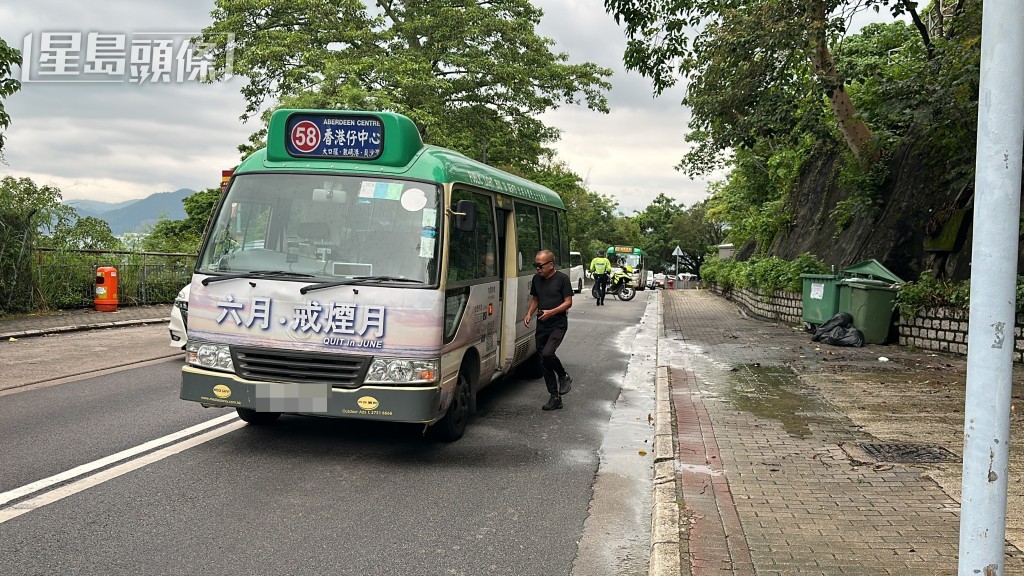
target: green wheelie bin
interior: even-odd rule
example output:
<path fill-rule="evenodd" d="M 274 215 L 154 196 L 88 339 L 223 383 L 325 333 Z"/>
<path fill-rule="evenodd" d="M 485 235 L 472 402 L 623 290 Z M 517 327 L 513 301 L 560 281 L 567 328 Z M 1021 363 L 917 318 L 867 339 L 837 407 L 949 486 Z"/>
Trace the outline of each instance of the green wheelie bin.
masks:
<path fill-rule="evenodd" d="M 876 260 L 871 259 L 841 270 L 846 277 L 838 282 L 838 311 L 851 314 L 854 326 L 863 333 L 865 344 L 883 344 L 887 341 L 895 308 L 896 295 L 904 281 L 886 268 Z"/>
<path fill-rule="evenodd" d="M 824 323 L 837 313 L 839 309 L 839 296 L 838 283 L 840 276 L 829 274 L 800 274 L 803 283 L 802 300 L 802 320 L 806 323 L 817 326 Z"/>

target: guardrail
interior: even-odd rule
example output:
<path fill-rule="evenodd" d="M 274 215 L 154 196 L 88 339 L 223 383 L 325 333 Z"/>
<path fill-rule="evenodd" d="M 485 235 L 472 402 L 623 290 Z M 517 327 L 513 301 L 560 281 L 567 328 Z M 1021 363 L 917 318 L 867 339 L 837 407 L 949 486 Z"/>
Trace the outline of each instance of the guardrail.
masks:
<path fill-rule="evenodd" d="M 197 258 L 196 254 L 97 250 L 65 250 L 46 248 L 34 248 L 30 305 L 34 310 L 83 308 L 93 306 L 96 269 L 101 266 L 112 266 L 118 269 L 119 288 L 119 306 L 126 306 L 171 303 L 181 288 L 190 280 Z"/>

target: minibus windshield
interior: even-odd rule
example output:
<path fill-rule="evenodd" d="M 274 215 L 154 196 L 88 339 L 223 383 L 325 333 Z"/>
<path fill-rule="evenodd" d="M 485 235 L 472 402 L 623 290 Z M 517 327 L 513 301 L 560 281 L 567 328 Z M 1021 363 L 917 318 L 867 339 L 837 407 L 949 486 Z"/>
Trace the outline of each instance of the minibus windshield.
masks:
<path fill-rule="evenodd" d="M 379 177 L 267 173 L 236 175 L 206 240 L 199 260 L 198 273 L 244 277 L 247 272 L 281 271 L 273 277 L 305 281 L 329 282 L 360 277 L 378 277 L 413 287 L 437 285 L 438 280 L 439 190 L 436 184 Z"/>

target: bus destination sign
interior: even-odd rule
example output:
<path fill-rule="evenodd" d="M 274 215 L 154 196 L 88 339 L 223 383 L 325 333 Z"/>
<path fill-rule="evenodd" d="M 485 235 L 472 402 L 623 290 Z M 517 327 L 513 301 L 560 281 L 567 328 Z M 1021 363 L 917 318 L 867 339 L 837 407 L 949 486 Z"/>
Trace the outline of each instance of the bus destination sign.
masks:
<path fill-rule="evenodd" d="M 285 143 L 287 152 L 294 157 L 330 159 L 334 158 L 352 160 L 375 160 L 383 154 L 384 125 L 379 118 L 367 115 L 326 115 L 294 114 L 288 117 L 285 134 Z"/>

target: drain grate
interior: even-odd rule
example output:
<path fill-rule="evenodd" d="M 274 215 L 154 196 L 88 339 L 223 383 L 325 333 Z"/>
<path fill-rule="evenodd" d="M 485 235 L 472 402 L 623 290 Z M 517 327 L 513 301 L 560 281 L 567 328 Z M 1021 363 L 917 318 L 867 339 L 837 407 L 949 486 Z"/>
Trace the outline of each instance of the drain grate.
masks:
<path fill-rule="evenodd" d="M 957 462 L 961 460 L 958 456 L 945 448 L 935 445 L 911 444 L 877 444 L 865 443 L 859 445 L 862 449 L 873 457 L 880 461 L 895 463 L 920 463 Z"/>

